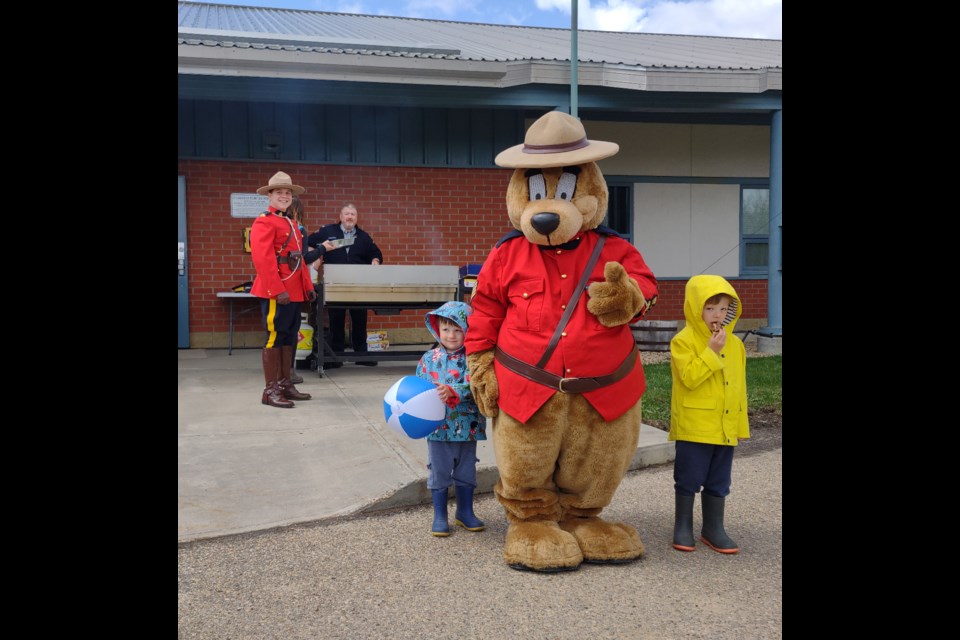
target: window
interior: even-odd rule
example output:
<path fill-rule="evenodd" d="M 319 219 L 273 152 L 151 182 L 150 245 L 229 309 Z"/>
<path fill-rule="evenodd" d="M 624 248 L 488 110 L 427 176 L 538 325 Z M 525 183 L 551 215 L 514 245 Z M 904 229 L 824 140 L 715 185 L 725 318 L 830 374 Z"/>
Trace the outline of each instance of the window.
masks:
<path fill-rule="evenodd" d="M 746 274 L 767 274 L 769 265 L 768 253 L 769 237 L 769 221 L 770 205 L 768 188 L 743 188 L 741 192 L 741 273 Z"/>
<path fill-rule="evenodd" d="M 616 185 L 608 182 L 608 188 L 609 194 L 607 215 L 604 224 L 616 231 L 628 241 L 632 242 L 631 224 L 633 215 L 632 199 L 633 185 Z"/>

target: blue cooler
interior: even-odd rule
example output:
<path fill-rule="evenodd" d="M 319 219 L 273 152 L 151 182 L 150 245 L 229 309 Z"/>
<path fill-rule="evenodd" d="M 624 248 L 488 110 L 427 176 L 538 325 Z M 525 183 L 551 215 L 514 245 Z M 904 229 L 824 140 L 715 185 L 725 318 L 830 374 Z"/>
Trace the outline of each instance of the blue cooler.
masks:
<path fill-rule="evenodd" d="M 459 267 L 459 300 L 467 302 L 472 295 L 477 283 L 477 277 L 481 271 L 482 264 L 470 264 Z"/>

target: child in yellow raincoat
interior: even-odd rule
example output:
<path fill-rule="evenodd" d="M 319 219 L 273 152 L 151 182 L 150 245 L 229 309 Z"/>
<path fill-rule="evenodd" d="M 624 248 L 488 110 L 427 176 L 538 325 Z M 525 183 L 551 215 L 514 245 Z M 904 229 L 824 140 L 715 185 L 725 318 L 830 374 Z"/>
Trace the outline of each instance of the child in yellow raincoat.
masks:
<path fill-rule="evenodd" d="M 719 553 L 736 554 L 740 549 L 724 530 L 725 497 L 730 493 L 733 452 L 740 439 L 750 438 L 747 410 L 744 343 L 732 332 L 743 309 L 735 290 L 723 277 L 712 275 L 697 275 L 686 284 L 684 307 L 686 326 L 671 341 L 672 398 L 670 440 L 676 440 L 676 455 L 674 469 L 676 507 L 673 547 L 682 551 L 694 551 L 692 515 L 695 496 L 700 490 L 703 515 L 701 541 Z"/>

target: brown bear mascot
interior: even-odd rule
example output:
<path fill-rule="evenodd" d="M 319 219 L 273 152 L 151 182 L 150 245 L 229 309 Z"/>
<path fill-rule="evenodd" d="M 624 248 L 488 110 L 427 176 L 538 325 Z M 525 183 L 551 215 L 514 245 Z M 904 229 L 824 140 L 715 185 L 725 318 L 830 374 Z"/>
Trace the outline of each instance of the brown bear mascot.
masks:
<path fill-rule="evenodd" d="M 466 343 L 472 391 L 482 413 L 493 418 L 493 441 L 500 479 L 494 489 L 509 522 L 503 556 L 511 568 L 546 572 L 576 570 L 581 563 L 626 563 L 637 559 L 645 552 L 637 531 L 629 525 L 602 520 L 598 514 L 609 504 L 636 451 L 641 421 L 641 400 L 646 381 L 629 323 L 643 315 L 656 301 L 656 280 L 635 247 L 601 224 L 606 212 L 609 191 L 595 161 L 618 153 L 616 143 L 588 140 L 581 122 L 567 114 L 552 111 L 534 122 L 523 143 L 499 153 L 496 164 L 514 169 L 505 198 L 512 230 L 493 247 L 479 274 Z"/>

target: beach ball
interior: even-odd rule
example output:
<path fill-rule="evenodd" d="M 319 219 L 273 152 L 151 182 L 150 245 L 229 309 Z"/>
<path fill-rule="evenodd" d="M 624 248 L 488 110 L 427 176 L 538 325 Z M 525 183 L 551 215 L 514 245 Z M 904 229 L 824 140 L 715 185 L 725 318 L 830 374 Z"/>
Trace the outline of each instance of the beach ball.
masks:
<path fill-rule="evenodd" d="M 446 407 L 437 394 L 437 387 L 429 381 L 415 376 L 405 376 L 396 382 L 384 395 L 384 415 L 388 426 L 397 433 L 414 439 L 426 437 L 445 421 Z"/>

